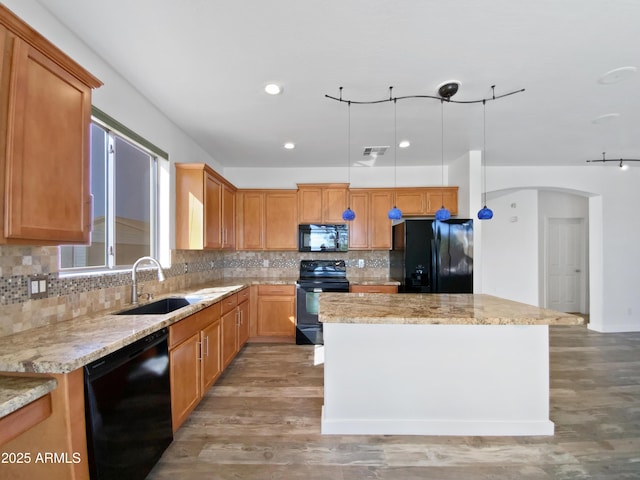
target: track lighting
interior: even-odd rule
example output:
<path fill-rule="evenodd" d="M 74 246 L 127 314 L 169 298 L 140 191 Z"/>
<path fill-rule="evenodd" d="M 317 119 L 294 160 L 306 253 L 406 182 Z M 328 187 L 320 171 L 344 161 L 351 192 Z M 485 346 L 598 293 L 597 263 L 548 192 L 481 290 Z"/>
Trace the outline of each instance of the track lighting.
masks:
<path fill-rule="evenodd" d="M 623 162 L 640 162 L 640 159 L 634 159 L 630 158 L 626 159 L 625 158 L 615 159 L 605 159 L 606 152 L 602 152 L 602 159 L 586 160 L 587 163 L 610 162 L 619 162 L 618 165 L 620 169 L 624 171 L 628 170 L 629 165 Z"/>

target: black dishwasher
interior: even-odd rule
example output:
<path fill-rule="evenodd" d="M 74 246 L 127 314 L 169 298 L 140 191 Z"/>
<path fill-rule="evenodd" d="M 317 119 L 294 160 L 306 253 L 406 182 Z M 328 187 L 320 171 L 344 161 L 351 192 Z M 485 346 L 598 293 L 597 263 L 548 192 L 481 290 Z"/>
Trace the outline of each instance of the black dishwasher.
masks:
<path fill-rule="evenodd" d="M 165 328 L 96 361 L 85 367 L 85 406 L 90 475 L 91 480 L 125 479 L 130 480 L 144 479 L 173 439 L 171 417 L 168 345 L 168 332 Z"/>

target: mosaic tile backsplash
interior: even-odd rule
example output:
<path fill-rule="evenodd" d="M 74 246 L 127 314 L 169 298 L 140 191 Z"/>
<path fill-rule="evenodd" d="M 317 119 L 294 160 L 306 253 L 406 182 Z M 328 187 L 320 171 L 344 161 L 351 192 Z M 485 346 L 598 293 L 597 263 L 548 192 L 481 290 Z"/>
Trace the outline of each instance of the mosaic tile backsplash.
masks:
<path fill-rule="evenodd" d="M 58 247 L 30 247 L 0 246 L 0 337 L 103 310 L 122 308 L 131 302 L 131 274 L 129 270 L 99 275 L 58 276 Z M 300 259 L 327 258 L 327 254 L 310 254 L 295 252 L 219 252 L 174 250 L 172 254 L 171 267 L 165 270 L 167 281 L 158 283 L 155 270 L 140 271 L 138 276 L 143 292 L 161 295 L 223 278 L 242 278 L 253 277 L 268 278 L 297 277 Z M 388 274 L 389 256 L 387 251 L 353 251 L 339 254 L 331 254 L 329 258 L 344 259 L 349 272 L 367 277 L 383 277 Z M 47 298 L 30 300 L 28 285 L 30 275 L 41 275 L 47 281 Z M 359 268 L 359 259 L 364 262 L 364 268 Z"/>

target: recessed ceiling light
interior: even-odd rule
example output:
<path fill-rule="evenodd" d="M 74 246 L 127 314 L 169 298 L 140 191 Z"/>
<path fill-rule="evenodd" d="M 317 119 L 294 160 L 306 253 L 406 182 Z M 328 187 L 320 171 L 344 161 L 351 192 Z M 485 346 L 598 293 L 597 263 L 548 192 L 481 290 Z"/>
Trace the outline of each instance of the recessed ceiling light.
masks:
<path fill-rule="evenodd" d="M 265 86 L 265 92 L 271 95 L 277 95 L 281 93 L 282 93 L 282 87 L 276 84 L 269 84 Z"/>
<path fill-rule="evenodd" d="M 603 84 L 613 84 L 618 83 L 624 80 L 634 74 L 637 70 L 637 68 L 633 66 L 627 66 L 625 67 L 621 67 L 607 72 L 598 78 L 598 83 Z"/>
<path fill-rule="evenodd" d="M 295 144 L 291 142 L 288 142 L 284 144 L 284 148 L 290 150 L 295 148 Z"/>
<path fill-rule="evenodd" d="M 400 147 L 398 148 L 408 148 L 410 146 L 410 142 L 408 140 L 404 140 L 400 142 L 398 146 Z"/>
<path fill-rule="evenodd" d="M 618 118 L 621 115 L 618 113 L 611 113 L 607 114 L 601 115 L 592 120 L 593 125 L 594 124 L 602 124 Z"/>

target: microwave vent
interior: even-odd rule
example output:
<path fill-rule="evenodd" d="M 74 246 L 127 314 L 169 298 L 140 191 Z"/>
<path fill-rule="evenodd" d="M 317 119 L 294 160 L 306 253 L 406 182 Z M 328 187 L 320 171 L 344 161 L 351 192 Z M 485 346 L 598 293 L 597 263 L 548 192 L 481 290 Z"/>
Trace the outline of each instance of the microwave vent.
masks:
<path fill-rule="evenodd" d="M 390 146 L 371 146 L 369 147 L 365 147 L 363 151 L 363 156 L 373 156 L 375 157 L 384 155 L 389 147 Z"/>

